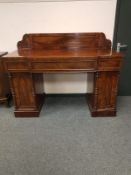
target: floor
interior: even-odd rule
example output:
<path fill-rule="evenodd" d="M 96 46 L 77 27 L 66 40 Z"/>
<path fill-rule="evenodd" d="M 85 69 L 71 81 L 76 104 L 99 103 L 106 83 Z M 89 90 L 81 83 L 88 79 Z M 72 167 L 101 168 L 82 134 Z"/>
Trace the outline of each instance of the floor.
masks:
<path fill-rule="evenodd" d="M 86 100 L 84 96 L 75 96 L 65 97 L 56 96 L 52 97 L 47 97 L 40 116 L 39 118 L 15 118 L 13 114 L 13 107 L 9 108 L 0 105 L 0 175 L 131 175 L 131 97 L 118 97 L 117 107 L 118 109 L 117 117 L 100 118 L 92 118 L 90 115 Z"/>

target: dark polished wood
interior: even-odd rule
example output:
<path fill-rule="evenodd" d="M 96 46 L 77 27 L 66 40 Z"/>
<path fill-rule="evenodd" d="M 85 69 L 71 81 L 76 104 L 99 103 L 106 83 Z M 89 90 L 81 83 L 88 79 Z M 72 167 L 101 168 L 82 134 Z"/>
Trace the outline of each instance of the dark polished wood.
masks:
<path fill-rule="evenodd" d="M 123 58 L 122 54 L 116 52 L 111 50 L 111 41 L 107 39 L 103 33 L 66 33 L 64 34 L 61 33 L 57 34 L 25 34 L 22 40 L 17 43 L 18 50 L 5 56 L 4 60 L 4 64 L 6 69 L 10 75 L 10 80 L 11 88 L 15 105 L 15 117 L 35 117 L 39 115 L 40 109 L 43 103 L 44 92 L 43 89 L 43 73 L 68 72 L 89 72 L 94 74 L 93 84 L 94 84 L 93 92 L 90 94 L 88 94 L 88 102 L 89 106 L 92 116 L 116 116 L 116 103 L 118 80 Z"/>
<path fill-rule="evenodd" d="M 3 61 L 2 56 L 6 55 L 8 53 L 6 52 L 0 52 L 0 103 L 4 103 L 8 105 L 9 105 L 10 94 L 9 83 L 8 77 L 7 74 L 4 69 Z"/>

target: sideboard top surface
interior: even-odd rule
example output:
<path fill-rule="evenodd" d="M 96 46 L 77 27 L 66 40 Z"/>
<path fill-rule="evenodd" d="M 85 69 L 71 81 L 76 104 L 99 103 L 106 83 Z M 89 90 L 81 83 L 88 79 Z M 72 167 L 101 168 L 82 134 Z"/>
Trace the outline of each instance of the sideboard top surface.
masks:
<path fill-rule="evenodd" d="M 87 50 L 82 50 L 64 51 L 57 50 L 51 51 L 34 50 L 30 50 L 26 49 L 28 50 L 22 50 L 21 52 L 17 51 L 17 50 L 4 56 L 6 58 L 30 58 L 28 59 L 32 58 L 36 58 L 45 59 L 50 57 L 55 59 L 56 58 L 60 58 L 67 59 L 71 57 L 77 58 L 76 59 L 81 57 L 82 58 L 88 58 L 86 59 L 92 58 L 105 57 L 103 58 L 107 57 L 107 58 L 112 56 L 116 58 L 116 59 L 121 57 L 123 55 L 120 53 L 118 53 L 114 51 L 105 51 L 95 50 L 91 50 L 85 51 Z"/>

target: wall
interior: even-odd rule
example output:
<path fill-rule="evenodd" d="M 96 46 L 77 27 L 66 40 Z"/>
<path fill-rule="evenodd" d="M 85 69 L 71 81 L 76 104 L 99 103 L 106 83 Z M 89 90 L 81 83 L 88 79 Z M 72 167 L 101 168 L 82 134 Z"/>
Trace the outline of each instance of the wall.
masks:
<path fill-rule="evenodd" d="M 21 39 L 24 33 L 36 33 L 63 32 L 104 32 L 108 38 L 112 39 L 113 35 L 114 23 L 116 3 L 116 0 L 99 0 L 93 1 L 85 1 L 63 2 L 52 2 L 30 3 L 0 3 L 0 50 L 5 52 L 5 50 L 10 52 L 16 49 L 16 45 L 17 41 Z M 91 88 L 88 88 L 88 85 L 91 85 L 92 81 L 87 81 L 87 74 L 70 74 L 72 75 L 67 74 L 59 75 L 60 74 L 53 75 L 45 75 L 45 89 L 46 93 L 82 93 L 89 92 Z"/>

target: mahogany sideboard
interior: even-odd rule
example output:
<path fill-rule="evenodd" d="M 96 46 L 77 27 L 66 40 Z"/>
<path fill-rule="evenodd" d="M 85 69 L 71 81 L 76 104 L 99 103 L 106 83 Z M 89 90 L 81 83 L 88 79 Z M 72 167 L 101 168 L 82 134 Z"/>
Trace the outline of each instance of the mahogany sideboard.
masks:
<path fill-rule="evenodd" d="M 119 73 L 121 68 L 123 56 L 121 53 L 117 53 L 116 51 L 112 51 L 111 46 L 111 41 L 106 38 L 104 33 L 50 33 L 46 34 L 40 33 L 42 34 L 25 34 L 22 39 L 22 40 L 17 43 L 17 51 L 9 54 L 4 57 L 4 64 L 9 76 L 11 88 L 12 93 L 15 106 L 15 110 L 14 112 L 16 117 L 35 117 L 39 116 L 40 111 L 43 104 L 44 99 L 43 82 L 43 73 L 48 73 L 75 72 L 80 73 L 85 72 L 89 72 L 94 75 L 93 82 L 93 92 L 88 95 L 88 102 L 90 111 L 92 116 L 116 116 L 116 103 L 118 83 Z"/>
<path fill-rule="evenodd" d="M 0 103 L 4 103 L 8 105 L 6 106 L 9 106 L 10 93 L 9 82 L 7 73 L 5 71 L 3 63 L 3 56 L 7 54 L 7 52 L 0 52 Z"/>

